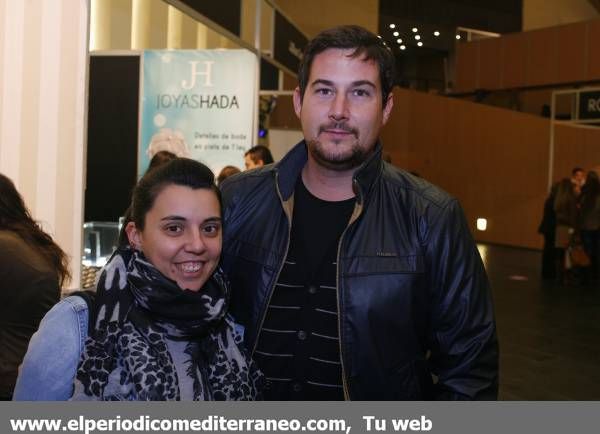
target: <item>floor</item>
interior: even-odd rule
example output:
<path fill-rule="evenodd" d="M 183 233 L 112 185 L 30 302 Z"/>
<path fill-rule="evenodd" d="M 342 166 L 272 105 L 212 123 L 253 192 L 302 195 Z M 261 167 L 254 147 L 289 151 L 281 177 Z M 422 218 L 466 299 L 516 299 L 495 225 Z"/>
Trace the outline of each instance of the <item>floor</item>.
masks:
<path fill-rule="evenodd" d="M 561 286 L 554 282 L 542 281 L 540 277 L 541 252 L 490 245 L 478 245 L 492 285 L 500 346 L 500 400 L 600 400 L 600 286 L 598 282 L 584 286 Z"/>

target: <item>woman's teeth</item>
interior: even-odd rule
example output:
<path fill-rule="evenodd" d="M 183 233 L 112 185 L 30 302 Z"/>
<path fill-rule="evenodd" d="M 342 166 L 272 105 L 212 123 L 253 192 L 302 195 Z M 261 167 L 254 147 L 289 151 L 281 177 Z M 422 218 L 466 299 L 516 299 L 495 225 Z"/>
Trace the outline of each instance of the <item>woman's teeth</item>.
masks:
<path fill-rule="evenodd" d="M 193 273 L 199 271 L 201 267 L 201 263 L 197 262 L 193 262 L 195 263 L 185 263 L 179 264 L 179 267 L 183 272 L 188 273 Z"/>

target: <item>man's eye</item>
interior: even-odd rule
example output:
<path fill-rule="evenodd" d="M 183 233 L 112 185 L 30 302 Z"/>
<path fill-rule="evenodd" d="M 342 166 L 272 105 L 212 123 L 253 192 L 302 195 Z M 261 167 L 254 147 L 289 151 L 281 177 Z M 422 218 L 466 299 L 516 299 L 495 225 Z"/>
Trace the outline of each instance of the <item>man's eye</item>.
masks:
<path fill-rule="evenodd" d="M 327 88 L 318 88 L 316 91 L 317 94 L 326 96 L 332 94 L 332 90 Z"/>
<path fill-rule="evenodd" d="M 370 94 L 371 93 L 367 90 L 363 89 L 355 89 L 354 92 L 355 95 L 360 97 L 369 96 Z"/>

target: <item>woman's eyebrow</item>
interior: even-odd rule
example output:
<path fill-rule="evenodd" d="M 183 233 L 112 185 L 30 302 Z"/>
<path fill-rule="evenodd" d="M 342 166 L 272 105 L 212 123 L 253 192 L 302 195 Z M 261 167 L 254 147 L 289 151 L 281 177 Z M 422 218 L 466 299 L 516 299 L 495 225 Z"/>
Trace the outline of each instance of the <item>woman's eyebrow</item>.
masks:
<path fill-rule="evenodd" d="M 181 216 L 175 215 L 170 215 L 162 218 L 161 221 L 171 220 L 178 221 L 185 221 L 186 219 L 186 218 Z"/>

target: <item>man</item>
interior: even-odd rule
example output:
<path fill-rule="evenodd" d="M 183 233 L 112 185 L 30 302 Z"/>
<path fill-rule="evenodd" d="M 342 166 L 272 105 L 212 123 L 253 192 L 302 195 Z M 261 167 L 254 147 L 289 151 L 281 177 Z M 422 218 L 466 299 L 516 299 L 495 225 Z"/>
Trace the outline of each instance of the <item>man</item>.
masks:
<path fill-rule="evenodd" d="M 273 163 L 274 160 L 270 151 L 266 146 L 261 145 L 257 145 L 249 149 L 244 155 L 245 162 L 245 166 L 246 170 L 261 167 L 267 164 Z"/>
<path fill-rule="evenodd" d="M 268 379 L 266 399 L 297 400 L 495 399 L 497 395 L 498 352 L 493 309 L 486 274 L 458 202 L 427 182 L 382 162 L 378 133 L 390 116 L 393 104 L 394 58 L 378 37 L 358 26 L 343 26 L 320 33 L 306 48 L 299 73 L 299 86 L 294 93 L 294 108 L 301 121 L 304 139 L 277 164 L 227 180 L 222 187 L 224 203 L 224 253 L 221 261 L 232 282 L 232 311 L 245 328 L 245 342 Z"/>

